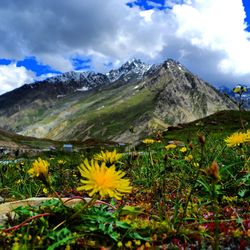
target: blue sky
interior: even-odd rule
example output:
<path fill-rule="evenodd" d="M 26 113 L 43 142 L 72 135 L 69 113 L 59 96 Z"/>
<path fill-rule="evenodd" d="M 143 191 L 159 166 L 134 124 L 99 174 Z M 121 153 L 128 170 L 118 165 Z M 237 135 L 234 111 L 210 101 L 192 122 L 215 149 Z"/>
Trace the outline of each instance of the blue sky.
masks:
<path fill-rule="evenodd" d="M 13 89 L 23 84 L 38 80 L 72 70 L 107 72 L 113 67 L 118 67 L 127 60 L 137 57 L 150 64 L 160 63 L 169 58 L 173 58 L 204 79 L 216 85 L 250 84 L 250 61 L 250 0 L 208 0 L 204 1 L 192 0 L 106 0 L 74 0 L 70 1 L 64 0 L 18 0 L 3 0 L 0 7 L 0 35 L 2 39 L 0 51 L 0 94 Z"/>

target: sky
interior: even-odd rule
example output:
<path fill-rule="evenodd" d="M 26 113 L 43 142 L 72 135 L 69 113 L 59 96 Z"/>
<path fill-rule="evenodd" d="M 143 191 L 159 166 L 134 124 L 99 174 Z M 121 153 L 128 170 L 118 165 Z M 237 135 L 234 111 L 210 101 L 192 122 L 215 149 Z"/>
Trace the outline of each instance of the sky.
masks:
<path fill-rule="evenodd" d="M 149 64 L 159 64 L 170 58 L 181 63 L 196 75 L 216 86 L 223 85 L 230 87 L 241 84 L 250 86 L 250 0 L 104 0 L 1 0 L 0 11 L 0 35 L 1 39 L 0 54 L 0 95 L 24 84 L 29 83 L 72 70 L 83 71 L 92 71 L 106 73 L 112 68 L 117 68 L 128 60 L 138 58 Z"/>

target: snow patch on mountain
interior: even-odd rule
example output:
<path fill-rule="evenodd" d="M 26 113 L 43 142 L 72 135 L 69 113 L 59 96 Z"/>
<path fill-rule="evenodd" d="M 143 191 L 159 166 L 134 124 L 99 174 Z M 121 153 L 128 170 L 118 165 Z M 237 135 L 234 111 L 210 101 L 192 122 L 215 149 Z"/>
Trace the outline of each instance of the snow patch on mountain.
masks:
<path fill-rule="evenodd" d="M 106 74 L 110 81 L 110 82 L 114 82 L 120 79 L 121 78 L 127 82 L 128 81 L 134 76 L 136 76 L 137 79 L 141 79 L 146 72 L 150 69 L 152 65 L 149 65 L 142 62 L 138 59 L 132 59 L 124 64 L 119 68 L 115 70 L 112 70 L 110 71 Z"/>

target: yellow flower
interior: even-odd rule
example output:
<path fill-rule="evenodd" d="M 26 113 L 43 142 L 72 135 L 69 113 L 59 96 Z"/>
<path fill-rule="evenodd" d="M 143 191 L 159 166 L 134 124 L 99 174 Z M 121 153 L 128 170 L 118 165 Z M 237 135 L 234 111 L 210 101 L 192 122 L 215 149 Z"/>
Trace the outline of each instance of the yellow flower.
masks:
<path fill-rule="evenodd" d="M 197 168 L 199 167 L 199 163 L 195 162 L 194 164 L 193 162 L 193 166 Z"/>
<path fill-rule="evenodd" d="M 43 190 L 42 190 L 44 194 L 48 194 L 48 189 L 47 188 L 43 188 Z"/>
<path fill-rule="evenodd" d="M 106 152 L 102 151 L 100 152 L 102 153 L 96 154 L 94 156 L 94 160 L 99 161 L 101 161 L 107 163 L 112 164 L 118 161 L 122 156 L 122 154 L 116 152 L 116 150 L 115 150 L 111 152 L 106 150 Z"/>
<path fill-rule="evenodd" d="M 226 142 L 228 147 L 230 147 L 239 146 L 245 142 L 250 141 L 250 133 L 249 131 L 246 133 L 240 132 L 236 132 L 234 133 L 230 136 L 225 139 L 225 143 Z"/>
<path fill-rule="evenodd" d="M 184 153 L 188 150 L 187 149 L 186 147 L 182 147 L 180 150 L 180 152 Z"/>
<path fill-rule="evenodd" d="M 247 88 L 242 86 L 235 86 L 237 87 L 233 88 L 233 92 L 235 93 L 239 93 L 239 94 L 243 93 L 247 91 Z"/>
<path fill-rule="evenodd" d="M 63 160 L 58 160 L 57 163 L 60 164 L 65 164 L 67 162 Z"/>
<path fill-rule="evenodd" d="M 128 248 L 132 248 L 132 243 L 133 242 L 129 241 L 124 245 Z"/>
<path fill-rule="evenodd" d="M 117 199 L 121 199 L 122 193 L 130 193 L 132 189 L 130 185 L 130 180 L 121 178 L 124 177 L 125 173 L 121 171 L 116 171 L 114 165 L 108 168 L 103 161 L 100 166 L 97 161 L 92 160 L 89 162 L 86 158 L 83 163 L 78 167 L 80 172 L 81 176 L 85 178 L 80 181 L 84 185 L 77 188 L 78 191 L 84 190 L 89 191 L 89 195 L 92 196 L 96 193 L 99 193 L 101 197 L 109 196 Z"/>
<path fill-rule="evenodd" d="M 188 162 L 191 162 L 193 160 L 193 156 L 191 154 L 189 155 L 184 157 L 184 160 Z"/>
<path fill-rule="evenodd" d="M 246 135 L 246 140 L 245 138 L 246 142 L 250 142 L 250 130 L 247 130 Z"/>
<path fill-rule="evenodd" d="M 22 180 L 20 179 L 16 181 L 16 184 L 21 184 L 22 182 Z"/>
<path fill-rule="evenodd" d="M 43 178 L 47 179 L 48 175 L 48 172 L 49 162 L 45 160 L 43 160 L 40 158 L 37 159 L 39 160 L 35 160 L 32 165 L 32 168 L 28 170 L 28 173 L 32 175 L 34 177 Z"/>
<path fill-rule="evenodd" d="M 150 139 L 144 139 L 143 142 L 145 144 L 153 144 L 155 141 L 156 140 Z"/>
<path fill-rule="evenodd" d="M 164 147 L 168 150 L 173 149 L 175 149 L 177 146 L 175 144 L 170 144 Z"/>

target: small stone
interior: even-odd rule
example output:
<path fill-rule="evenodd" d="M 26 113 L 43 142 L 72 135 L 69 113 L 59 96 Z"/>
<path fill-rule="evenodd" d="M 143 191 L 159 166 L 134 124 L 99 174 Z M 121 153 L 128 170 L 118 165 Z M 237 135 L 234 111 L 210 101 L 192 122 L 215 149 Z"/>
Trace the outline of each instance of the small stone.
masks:
<path fill-rule="evenodd" d="M 4 203 L 5 201 L 5 199 L 4 198 L 0 196 L 0 203 Z"/>

